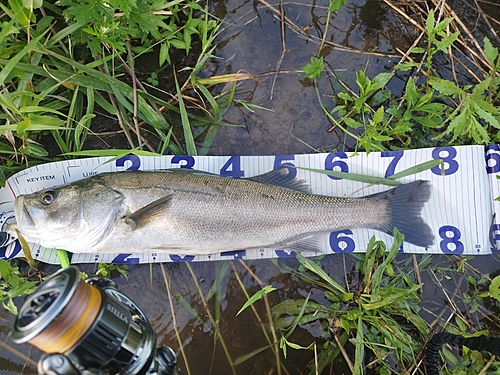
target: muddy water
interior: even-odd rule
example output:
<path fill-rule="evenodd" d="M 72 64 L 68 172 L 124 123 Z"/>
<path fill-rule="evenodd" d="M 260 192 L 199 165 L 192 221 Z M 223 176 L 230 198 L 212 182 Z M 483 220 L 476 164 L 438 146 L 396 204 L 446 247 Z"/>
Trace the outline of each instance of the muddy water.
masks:
<path fill-rule="evenodd" d="M 224 118 L 225 122 L 239 125 L 220 128 L 209 154 L 215 155 L 258 155 L 307 153 L 315 151 L 348 150 L 355 144 L 338 130 L 327 132 L 330 126 L 319 105 L 313 83 L 299 70 L 317 51 L 325 30 L 328 1 L 283 1 L 284 13 L 293 25 L 282 29 L 279 17 L 280 3 L 274 0 L 269 2 L 228 0 L 210 2 L 211 13 L 224 20 L 215 54 L 220 58 L 203 72 L 206 76 L 244 71 L 252 74 L 257 78 L 239 83 L 237 98 L 270 109 L 249 111 L 242 106 L 231 106 Z M 277 288 L 268 298 L 272 306 L 285 299 L 304 298 L 310 291 L 312 301 L 323 302 L 315 289 L 294 277 L 283 275 L 273 263 L 267 260 L 246 262 L 248 269 L 236 260 L 226 263 L 167 264 L 165 268 L 173 298 L 169 301 L 166 285 L 160 265 L 129 266 L 129 280 L 114 276 L 121 290 L 139 305 L 149 318 L 158 336 L 158 344 L 171 346 L 177 353 L 182 345 L 186 359 L 178 358 L 183 374 L 276 374 L 276 361 L 270 349 L 264 350 L 231 370 L 219 337 L 214 337 L 214 327 L 204 306 L 203 298 L 208 298 L 207 304 L 212 315 L 217 318 L 214 290 L 219 294 L 220 306 L 219 336 L 223 339 L 232 360 L 268 345 L 258 321 L 250 309 L 236 316 L 246 299 L 236 276 L 240 277 L 250 296 L 260 289 L 259 282 L 251 275 L 250 270 L 265 284 Z M 356 70 L 365 69 L 368 76 L 390 70 L 398 60 L 397 49 L 406 50 L 415 38 L 413 29 L 380 1 L 364 0 L 351 0 L 338 14 L 332 15 L 324 47 L 320 53 L 336 75 L 353 87 Z M 442 289 L 429 275 L 424 273 L 424 315 L 432 322 L 432 311 L 439 312 L 447 301 Z M 4 374 L 35 374 L 35 366 L 25 359 L 4 349 L 0 356 L 0 372 Z M 355 260 L 350 256 L 330 255 L 321 260 L 323 268 L 340 283 L 345 284 L 343 274 L 353 270 Z M 290 350 L 286 359 L 281 358 L 286 374 L 308 374 L 307 364 L 314 358 L 311 350 Z M 297 329 L 288 339 L 303 346 L 316 342 L 319 346 L 329 339 L 324 328 L 311 324 Z M 331 94 L 337 86 L 332 74 L 322 76 L 318 82 L 320 94 L 328 110 L 334 107 L 327 94 Z M 497 255 L 475 259 L 471 262 L 481 273 L 499 272 L 500 264 Z M 443 286 L 464 292 L 468 289 L 465 279 L 442 279 Z M 8 334 L 12 319 L 6 312 L 0 312 L 0 334 L 3 341 Z M 8 343 L 36 362 L 41 354 L 28 345 L 15 345 Z M 350 373 L 343 362 L 336 362 L 334 369 L 328 368 L 325 373 L 337 374 Z M 433 264 L 449 267 L 450 259 L 436 256 Z M 404 76 L 390 84 L 395 92 L 403 88 Z M 266 322 L 264 303 L 255 303 L 259 316 Z M 91 274 L 96 266 L 84 265 L 81 269 Z M 484 322 L 473 321 L 474 329 L 480 329 Z M 282 262 L 294 267 L 297 261 L 289 259 Z M 178 340 L 174 328 L 180 333 Z M 47 266 L 46 272 L 54 268 Z"/>

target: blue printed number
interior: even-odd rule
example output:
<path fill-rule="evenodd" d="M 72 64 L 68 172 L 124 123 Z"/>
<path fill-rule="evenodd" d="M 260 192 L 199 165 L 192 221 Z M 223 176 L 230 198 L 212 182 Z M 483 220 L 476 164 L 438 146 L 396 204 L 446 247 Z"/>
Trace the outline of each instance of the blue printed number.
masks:
<path fill-rule="evenodd" d="M 496 173 L 500 172 L 500 148 L 498 145 L 494 144 L 487 147 L 486 148 L 485 154 L 486 166 L 487 173 L 491 174 L 492 173 Z"/>
<path fill-rule="evenodd" d="M 493 224 L 491 228 L 490 233 L 491 250 L 492 252 L 500 250 L 498 243 L 500 240 L 500 224 Z"/>
<path fill-rule="evenodd" d="M 288 161 L 294 161 L 294 156 L 292 155 L 282 155 L 280 156 L 276 156 L 274 161 L 274 165 L 273 169 L 277 169 L 281 167 L 287 167 L 288 171 L 288 176 L 289 176 L 291 180 L 295 178 L 297 174 L 297 171 L 294 164 Z"/>
<path fill-rule="evenodd" d="M 440 243 L 440 247 L 441 251 L 445 254 L 456 254 L 454 255 L 462 254 L 464 250 L 463 242 L 459 241 L 461 237 L 461 233 L 459 229 L 453 226 L 446 225 L 439 228 L 439 234 L 442 239 Z"/>
<path fill-rule="evenodd" d="M 240 160 L 240 156 L 231 156 L 228 160 L 222 167 L 220 171 L 220 175 L 223 176 L 235 178 L 240 178 L 244 176 L 244 172 L 241 168 Z"/>
<path fill-rule="evenodd" d="M 139 258 L 137 258 L 129 257 L 133 254 L 118 254 L 112 261 L 112 263 L 117 264 L 139 264 Z"/>
<path fill-rule="evenodd" d="M 246 250 L 233 250 L 235 251 L 231 251 L 221 252 L 220 255 L 222 257 L 230 257 L 233 259 L 242 259 L 246 254 Z"/>
<path fill-rule="evenodd" d="M 127 155 L 116 160 L 116 166 L 119 167 L 125 167 L 126 164 L 129 164 L 126 169 L 128 171 L 137 170 L 141 167 L 141 162 L 140 158 L 136 155 Z"/>
<path fill-rule="evenodd" d="M 389 164 L 388 166 L 384 177 L 386 178 L 395 174 L 396 164 L 400 161 L 404 154 L 404 151 L 400 150 L 401 151 L 389 151 L 383 152 L 381 153 L 381 157 L 391 157 L 393 158 Z"/>
<path fill-rule="evenodd" d="M 448 165 L 443 172 L 440 165 L 434 167 L 430 170 L 437 175 L 442 175 L 442 172 L 447 176 L 457 172 L 459 166 L 458 162 L 454 159 L 458 153 L 454 147 L 437 147 L 432 151 L 432 155 L 433 159 L 440 159 Z"/>
<path fill-rule="evenodd" d="M 338 153 L 332 153 L 328 154 L 325 160 L 325 170 L 329 170 L 332 171 L 336 168 L 340 168 L 340 170 L 335 170 L 347 173 L 349 170 L 348 164 L 344 161 L 337 159 L 346 159 L 348 158 L 346 154 L 347 153 L 340 152 Z M 328 176 L 330 178 L 334 180 L 338 180 L 342 179 L 340 177 Z"/>
<path fill-rule="evenodd" d="M 22 248 L 18 240 L 12 242 L 8 245 L 4 247 L 0 248 L 0 259 L 10 260 L 11 259 L 15 257 L 21 252 Z"/>
<path fill-rule="evenodd" d="M 275 250 L 275 254 L 276 254 L 278 258 L 292 258 L 296 257 L 296 256 L 295 252 L 292 251 L 288 252 L 284 250 Z"/>
<path fill-rule="evenodd" d="M 193 169 L 194 163 L 195 165 L 195 161 L 194 157 L 190 156 L 174 156 L 171 160 L 172 165 L 173 164 L 179 164 L 181 169 Z"/>
<path fill-rule="evenodd" d="M 194 260 L 195 256 L 191 255 L 182 256 L 171 254 L 169 256 L 172 262 L 191 262 Z"/>
<path fill-rule="evenodd" d="M 355 251 L 355 244 L 354 240 L 347 235 L 351 235 L 354 233 L 350 230 L 339 231 L 330 233 L 329 240 L 330 246 L 333 252 L 338 253 L 349 253 Z"/>

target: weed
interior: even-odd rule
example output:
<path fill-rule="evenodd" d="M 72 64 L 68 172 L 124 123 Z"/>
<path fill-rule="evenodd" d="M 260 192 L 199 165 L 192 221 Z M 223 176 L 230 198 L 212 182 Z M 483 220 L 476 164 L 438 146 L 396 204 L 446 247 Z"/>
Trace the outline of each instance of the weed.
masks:
<path fill-rule="evenodd" d="M 19 270 L 20 269 L 7 261 L 0 259 L 0 299 L 2 307 L 13 314 L 17 314 L 17 308 L 13 302 L 13 298 L 32 293 L 35 289 L 38 282 L 27 279 Z"/>
<path fill-rule="evenodd" d="M 403 270 L 398 271 L 393 268 L 393 261 L 403 240 L 402 235 L 396 231 L 394 243 L 389 252 L 386 252 L 385 243 L 371 238 L 366 254 L 360 255 L 357 268 L 362 276 L 358 288 L 345 288 L 336 283 L 317 263 L 298 254 L 297 258 L 301 265 L 301 269 L 295 270 L 278 264 L 282 272 L 288 272 L 314 285 L 324 293 L 323 297 L 329 301 L 330 307 L 307 299 L 283 301 L 271 309 L 276 328 L 288 329 L 287 338 L 297 325 L 319 321 L 324 328 L 328 345 L 322 348 L 318 356 L 320 367 L 312 370 L 321 372 L 325 366 L 346 350 L 354 350 L 354 363 L 347 355 L 345 359 L 355 374 L 363 374 L 368 363 L 379 373 L 384 374 L 402 371 L 416 365 L 415 354 L 421 346 L 414 336 L 426 337 L 429 332 L 426 324 L 419 314 L 417 291 L 421 286 L 410 279 Z M 405 330 L 401 328 L 400 320 L 406 321 Z"/>
<path fill-rule="evenodd" d="M 0 55 L 0 105 L 2 109 L 0 116 L 0 185 L 12 173 L 31 165 L 65 157 L 82 156 L 96 116 L 115 118 L 132 149 L 147 148 L 149 152 L 183 154 L 185 148 L 177 139 L 170 124 L 172 116 L 180 117 L 183 122 L 186 151 L 191 154 L 197 154 L 191 122 L 196 117 L 189 113 L 183 99 L 186 89 L 194 87 L 200 95 L 202 107 L 210 107 L 218 103 L 208 88 L 218 82 L 200 79 L 196 76 L 212 57 L 213 44 L 219 23 L 194 0 L 176 0 L 165 3 L 151 0 L 127 1 L 84 1 L 63 0 L 55 4 L 11 0 L 1 4 Z M 167 102 L 154 95 L 149 94 L 135 74 L 134 61 L 140 55 L 151 52 L 159 44 L 159 66 L 171 63 L 171 54 L 180 50 L 187 54 L 198 54 L 195 66 L 182 68 L 190 73 L 185 83 L 177 81 L 176 101 Z M 52 136 L 60 151 L 60 156 L 45 149 L 46 136 Z M 145 124 L 151 125 L 158 137 L 154 142 L 145 138 L 142 129 Z M 149 83 L 154 86 L 159 84 L 157 71 L 149 75 Z M 242 75 L 228 75 L 223 78 L 226 82 L 242 79 Z M 205 133 L 197 132 L 196 138 Z M 214 109 L 216 116 L 220 110 Z"/>
<path fill-rule="evenodd" d="M 426 22 L 427 42 L 425 47 L 414 47 L 408 52 L 423 56 L 421 63 L 413 61 L 401 63 L 395 66 L 395 71 L 413 71 L 408 78 L 405 89 L 401 97 L 397 98 L 385 87 L 393 79 L 395 72 L 380 73 L 371 79 L 362 71 L 356 71 L 357 94 L 351 90 L 344 90 L 335 95 L 335 108 L 331 111 L 326 110 L 318 91 L 318 99 L 326 115 L 330 121 L 356 140 L 358 148 L 367 151 L 381 151 L 391 148 L 423 147 L 440 145 L 476 143 L 486 145 L 500 140 L 500 113 L 496 105 L 498 101 L 498 87 L 500 83 L 500 60 L 498 49 L 493 47 L 488 39 L 484 39 L 484 53 L 490 68 L 484 79 L 475 84 L 459 85 L 446 79 L 440 78 L 433 67 L 433 62 L 437 54 L 447 52 L 459 35 L 458 31 L 450 34 L 446 31 L 453 19 L 449 18 L 436 22 L 433 10 L 430 10 Z M 317 79 L 325 67 L 322 59 L 313 58 L 303 69 L 309 79 Z M 414 72 L 422 72 L 422 79 Z"/>

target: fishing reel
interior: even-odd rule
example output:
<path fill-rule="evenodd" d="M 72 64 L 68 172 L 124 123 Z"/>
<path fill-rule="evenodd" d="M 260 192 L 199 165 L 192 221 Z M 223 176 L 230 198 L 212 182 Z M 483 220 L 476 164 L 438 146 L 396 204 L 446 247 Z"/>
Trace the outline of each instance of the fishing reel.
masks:
<path fill-rule="evenodd" d="M 17 343 L 28 342 L 45 352 L 38 364 L 39 373 L 45 375 L 167 375 L 178 374 L 176 368 L 176 356 L 173 350 L 166 346 L 156 347 L 156 336 L 150 323 L 134 302 L 118 291 L 116 283 L 106 277 L 93 277 L 83 281 L 77 268 L 72 266 L 60 270 L 40 285 L 36 291 L 30 295 L 20 310 L 13 327 L 12 334 L 13 341 Z"/>

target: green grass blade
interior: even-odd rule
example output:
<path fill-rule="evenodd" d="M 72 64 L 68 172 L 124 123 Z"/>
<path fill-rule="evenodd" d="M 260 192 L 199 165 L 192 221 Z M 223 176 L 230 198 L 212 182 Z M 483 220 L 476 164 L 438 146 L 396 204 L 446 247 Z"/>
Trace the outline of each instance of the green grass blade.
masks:
<path fill-rule="evenodd" d="M 98 157 L 110 157 L 108 156 L 118 157 L 118 158 L 129 154 L 133 154 L 139 156 L 161 156 L 161 154 L 154 153 L 152 152 L 135 149 L 131 150 L 123 149 L 105 149 L 101 150 L 85 150 L 72 152 L 68 152 L 63 155 L 68 156 L 75 156 Z"/>
<path fill-rule="evenodd" d="M 48 28 L 44 33 L 33 39 L 19 52 L 13 57 L 7 63 L 0 72 L 0 86 L 3 85 L 8 76 L 24 56 L 28 54 L 38 43 L 45 35 L 49 30 Z"/>
<path fill-rule="evenodd" d="M 271 347 L 271 345 L 269 345 L 254 350 L 251 352 L 241 356 L 237 358 L 233 361 L 233 365 L 236 366 L 244 362 L 258 354 L 262 352 Z"/>
<path fill-rule="evenodd" d="M 217 102 L 213 96 L 210 92 L 203 84 L 199 83 L 198 82 L 196 77 L 195 76 L 192 80 L 197 89 L 201 92 L 208 101 L 214 113 L 214 117 L 217 119 L 220 119 L 221 114 L 219 106 Z"/>
<path fill-rule="evenodd" d="M 391 186 L 398 186 L 402 184 L 402 183 L 393 179 L 373 176 L 369 176 L 360 174 L 343 172 L 325 170 L 321 169 L 308 168 L 300 167 L 295 167 L 295 168 L 328 175 L 331 176 L 348 180 L 356 181 L 371 184 L 379 184 Z"/>
<path fill-rule="evenodd" d="M 265 295 L 277 289 L 269 285 L 266 286 L 264 286 L 261 290 L 257 292 L 247 300 L 237 313 L 236 316 L 237 316 L 242 312 L 248 307 L 264 296 Z"/>
<path fill-rule="evenodd" d="M 431 160 L 417 165 L 404 170 L 397 173 L 387 178 L 392 179 L 398 179 L 419 173 L 426 170 L 430 169 L 441 164 L 441 160 L 439 159 L 435 159 L 437 160 Z"/>
<path fill-rule="evenodd" d="M 62 268 L 66 268 L 70 266 L 70 263 L 67 251 L 58 249 L 56 251 L 58 259 Z"/>
<path fill-rule="evenodd" d="M 220 126 L 219 124 L 212 124 L 211 126 L 210 124 L 208 131 L 206 132 L 204 140 L 199 152 L 199 156 L 200 155 L 204 156 L 207 155 L 214 140 L 218 130 Z"/>
<path fill-rule="evenodd" d="M 306 258 L 299 253 L 296 253 L 296 257 L 299 261 L 305 268 L 319 276 L 336 290 L 343 294 L 347 293 L 344 287 L 343 287 L 331 278 L 318 264 L 307 258 Z"/>
<path fill-rule="evenodd" d="M 190 123 L 188 117 L 188 116 L 183 100 L 182 96 L 175 71 L 174 73 L 174 77 L 179 105 L 179 107 L 184 133 L 184 139 L 186 146 L 187 154 L 193 156 L 197 155 L 197 152 Z"/>

